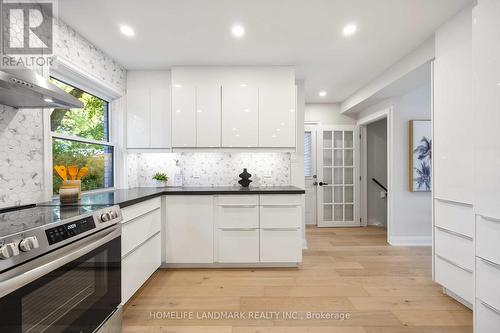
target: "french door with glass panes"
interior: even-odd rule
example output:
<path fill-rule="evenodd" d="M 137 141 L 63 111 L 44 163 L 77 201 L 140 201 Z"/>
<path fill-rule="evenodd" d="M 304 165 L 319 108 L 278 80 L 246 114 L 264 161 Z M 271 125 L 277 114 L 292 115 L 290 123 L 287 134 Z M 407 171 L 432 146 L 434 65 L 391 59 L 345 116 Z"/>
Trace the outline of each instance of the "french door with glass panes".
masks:
<path fill-rule="evenodd" d="M 324 227 L 360 226 L 358 207 L 359 177 L 357 154 L 359 143 L 357 131 L 355 126 L 347 125 L 341 125 L 337 126 L 322 126 L 317 135 L 317 148 L 318 195 L 317 199 L 318 227 Z"/>

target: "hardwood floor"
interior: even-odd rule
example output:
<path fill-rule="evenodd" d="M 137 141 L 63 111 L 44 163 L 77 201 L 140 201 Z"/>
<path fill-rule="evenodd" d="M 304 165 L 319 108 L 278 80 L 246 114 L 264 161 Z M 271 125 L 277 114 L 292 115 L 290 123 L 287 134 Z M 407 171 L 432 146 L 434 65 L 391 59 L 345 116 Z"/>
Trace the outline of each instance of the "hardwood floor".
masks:
<path fill-rule="evenodd" d="M 441 287 L 431 281 L 431 249 L 427 247 L 392 247 L 387 245 L 385 230 L 378 228 L 349 228 L 321 229 L 309 226 L 306 231 L 309 249 L 304 252 L 304 260 L 299 269 L 170 269 L 157 271 L 145 285 L 125 306 L 123 320 L 124 327 L 123 332 L 142 332 L 183 333 L 187 332 L 224 333 L 428 333 L 472 333 L 472 312 L 461 304 L 442 294 Z M 306 316 L 307 312 L 349 316 L 343 319 L 311 319 L 293 317 L 286 319 L 282 316 Z M 216 314 L 244 314 L 244 319 L 229 318 L 222 320 L 197 318 L 209 312 Z M 168 319 L 168 315 L 181 316 L 184 311 L 186 316 L 192 313 L 193 319 Z M 262 312 L 278 312 L 273 315 Z"/>

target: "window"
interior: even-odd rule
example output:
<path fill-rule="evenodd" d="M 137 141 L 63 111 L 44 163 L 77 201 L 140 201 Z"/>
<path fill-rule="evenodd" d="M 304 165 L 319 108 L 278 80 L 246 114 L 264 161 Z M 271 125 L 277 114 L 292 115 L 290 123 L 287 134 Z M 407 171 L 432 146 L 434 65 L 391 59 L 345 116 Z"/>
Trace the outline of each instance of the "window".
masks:
<path fill-rule="evenodd" d="M 50 117 L 52 137 L 53 166 L 58 165 L 70 166 L 75 164 L 78 168 L 89 167 L 89 172 L 82 180 L 82 191 L 86 191 L 114 187 L 113 170 L 113 146 L 109 141 L 109 103 L 78 88 L 51 77 L 50 81 L 84 103 L 84 109 L 73 109 L 55 108 L 52 112 Z M 63 180 L 54 171 L 53 178 L 53 194 L 58 194 Z"/>
<path fill-rule="evenodd" d="M 313 175 L 313 164 L 312 147 L 313 143 L 312 142 L 312 134 L 309 130 L 304 133 L 304 167 L 305 177 L 312 177 Z"/>

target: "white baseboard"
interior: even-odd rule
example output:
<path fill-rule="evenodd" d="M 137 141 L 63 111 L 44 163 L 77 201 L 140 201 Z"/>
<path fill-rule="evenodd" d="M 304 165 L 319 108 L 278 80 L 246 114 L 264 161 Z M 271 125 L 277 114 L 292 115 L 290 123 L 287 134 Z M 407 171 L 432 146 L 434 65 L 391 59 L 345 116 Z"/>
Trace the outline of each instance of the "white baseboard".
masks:
<path fill-rule="evenodd" d="M 302 242 L 302 248 L 303 250 L 307 250 L 308 246 L 307 244 L 307 240 L 305 239 L 303 239 Z"/>
<path fill-rule="evenodd" d="M 430 236 L 391 236 L 388 241 L 390 245 L 395 246 L 431 246 L 432 244 L 432 237 Z"/>

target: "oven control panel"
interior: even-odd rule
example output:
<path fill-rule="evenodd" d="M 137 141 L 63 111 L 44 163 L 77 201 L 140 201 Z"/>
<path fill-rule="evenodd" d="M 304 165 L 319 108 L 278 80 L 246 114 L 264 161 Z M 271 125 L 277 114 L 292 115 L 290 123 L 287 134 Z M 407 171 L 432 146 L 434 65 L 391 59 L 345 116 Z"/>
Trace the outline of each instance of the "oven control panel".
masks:
<path fill-rule="evenodd" d="M 79 220 L 64 224 L 60 225 L 56 227 L 45 230 L 49 245 L 52 245 L 83 233 L 96 228 L 93 216 L 91 216 L 84 219 Z"/>

